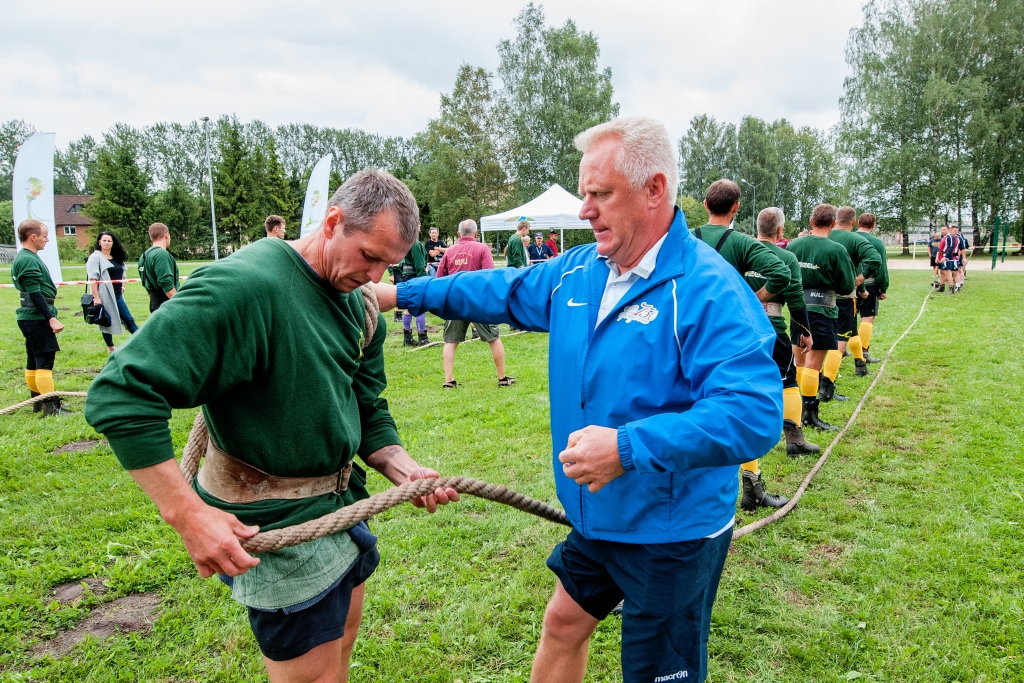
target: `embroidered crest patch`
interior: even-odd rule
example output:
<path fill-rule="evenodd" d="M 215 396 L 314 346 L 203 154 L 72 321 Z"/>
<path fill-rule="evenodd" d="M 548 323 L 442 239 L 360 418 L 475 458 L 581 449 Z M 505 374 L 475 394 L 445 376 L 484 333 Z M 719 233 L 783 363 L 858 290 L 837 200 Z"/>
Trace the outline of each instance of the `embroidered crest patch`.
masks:
<path fill-rule="evenodd" d="M 623 320 L 627 323 L 634 321 L 641 323 L 645 325 L 655 320 L 659 312 L 657 308 L 643 301 L 640 305 L 631 305 L 624 308 L 617 317 L 616 321 Z"/>

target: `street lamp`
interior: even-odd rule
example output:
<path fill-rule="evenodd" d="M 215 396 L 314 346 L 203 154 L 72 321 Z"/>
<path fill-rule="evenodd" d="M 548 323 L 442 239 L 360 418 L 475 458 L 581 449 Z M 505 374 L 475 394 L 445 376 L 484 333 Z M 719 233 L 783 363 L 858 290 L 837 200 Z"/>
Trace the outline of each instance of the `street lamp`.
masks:
<path fill-rule="evenodd" d="M 214 192 L 212 176 L 212 165 L 209 132 L 209 117 L 203 117 L 204 129 L 206 144 L 206 148 L 208 167 L 209 188 L 210 196 L 211 220 L 213 240 L 214 261 L 219 260 L 219 254 L 217 240 L 214 201 Z"/>
<path fill-rule="evenodd" d="M 756 185 L 744 179 L 740 178 L 740 182 L 745 183 L 753 188 L 752 207 L 753 208 L 752 215 L 752 232 L 751 234 L 756 236 L 756 216 L 757 218 L 756 209 L 756 188 L 768 181 L 763 181 L 757 184 Z"/>

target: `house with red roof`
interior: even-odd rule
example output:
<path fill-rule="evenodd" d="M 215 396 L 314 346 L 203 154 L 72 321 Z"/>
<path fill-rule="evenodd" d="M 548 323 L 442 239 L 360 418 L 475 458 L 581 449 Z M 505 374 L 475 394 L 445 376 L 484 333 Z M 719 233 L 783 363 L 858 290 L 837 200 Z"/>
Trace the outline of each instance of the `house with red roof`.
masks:
<path fill-rule="evenodd" d="M 54 195 L 54 211 L 55 225 L 58 238 L 65 237 L 75 237 L 79 249 L 89 249 L 92 238 L 90 229 L 92 224 L 90 218 L 81 212 L 85 204 L 92 199 L 92 195 Z"/>

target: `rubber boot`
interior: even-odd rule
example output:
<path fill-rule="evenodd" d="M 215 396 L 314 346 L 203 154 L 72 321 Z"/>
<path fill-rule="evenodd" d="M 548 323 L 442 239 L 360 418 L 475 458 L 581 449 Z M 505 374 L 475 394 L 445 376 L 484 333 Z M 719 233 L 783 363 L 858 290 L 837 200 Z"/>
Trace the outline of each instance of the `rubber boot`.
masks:
<path fill-rule="evenodd" d="M 413 333 L 411 329 L 404 329 L 404 346 L 412 346 L 414 347 L 418 345 L 414 340 Z"/>
<path fill-rule="evenodd" d="M 877 358 L 870 355 L 867 349 L 863 349 L 863 356 L 866 363 L 873 364 L 881 363 L 882 359 Z"/>
<path fill-rule="evenodd" d="M 742 510 L 753 513 L 758 507 L 780 508 L 790 501 L 787 497 L 772 495 L 766 491 L 760 472 L 756 474 L 741 469 L 743 493 L 740 505 Z"/>
<path fill-rule="evenodd" d="M 43 416 L 46 417 L 68 415 L 72 414 L 72 412 L 64 408 L 59 397 L 54 397 L 42 402 L 42 408 Z"/>
<path fill-rule="evenodd" d="M 424 346 L 430 343 L 427 332 L 423 331 L 424 332 L 418 332 L 418 346 Z"/>
<path fill-rule="evenodd" d="M 394 312 L 394 316 L 393 317 L 394 321 L 400 323 L 402 322 L 403 314 L 401 310 L 396 309 Z"/>
<path fill-rule="evenodd" d="M 823 374 L 819 374 L 819 390 L 817 395 L 818 401 L 827 403 L 833 400 L 835 393 L 835 384 L 833 381 Z"/>
<path fill-rule="evenodd" d="M 815 397 L 803 397 L 803 404 L 802 425 L 812 427 L 824 431 L 836 431 L 840 428 L 828 423 L 820 419 L 818 412 L 819 410 L 819 400 Z"/>
<path fill-rule="evenodd" d="M 791 420 L 786 419 L 783 426 L 786 443 L 786 451 L 788 456 L 795 457 L 804 454 L 817 454 L 821 451 L 819 446 L 806 440 L 802 427 L 796 424 Z"/>
<path fill-rule="evenodd" d="M 865 360 L 855 359 L 855 377 L 864 377 L 873 374 L 868 370 L 867 366 L 867 362 Z"/>
<path fill-rule="evenodd" d="M 42 402 L 35 402 L 32 406 L 33 413 L 38 413 L 42 411 Z M 31 397 L 34 398 L 41 395 L 40 392 L 30 391 Z"/>

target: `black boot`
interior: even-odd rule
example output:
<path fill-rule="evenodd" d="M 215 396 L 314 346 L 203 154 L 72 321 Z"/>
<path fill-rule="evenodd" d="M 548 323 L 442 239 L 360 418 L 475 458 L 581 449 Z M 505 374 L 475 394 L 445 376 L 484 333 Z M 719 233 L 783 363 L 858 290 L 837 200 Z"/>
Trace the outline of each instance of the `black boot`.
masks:
<path fill-rule="evenodd" d="M 787 497 L 772 495 L 766 491 L 760 472 L 756 474 L 741 469 L 743 493 L 740 505 L 742 510 L 753 513 L 758 507 L 780 508 L 790 501 Z"/>
<path fill-rule="evenodd" d="M 397 309 L 394 311 L 394 315 L 393 318 L 395 322 L 403 322 L 403 312 Z"/>
<path fill-rule="evenodd" d="M 825 431 L 837 431 L 839 428 L 821 420 L 818 414 L 819 406 L 819 400 L 815 397 L 803 397 L 803 404 L 802 425 L 811 427 Z"/>
<path fill-rule="evenodd" d="M 35 402 L 32 406 L 33 413 L 37 413 L 42 411 L 42 402 Z M 40 392 L 30 391 L 31 397 L 34 398 L 41 395 Z"/>
<path fill-rule="evenodd" d="M 855 359 L 855 377 L 864 377 L 873 374 L 868 370 L 867 366 L 867 362 L 865 360 Z"/>
<path fill-rule="evenodd" d="M 430 343 L 427 332 L 423 331 L 418 333 L 418 346 L 424 346 Z"/>
<path fill-rule="evenodd" d="M 835 391 L 835 384 L 833 381 L 823 374 L 819 374 L 819 388 L 817 397 L 820 402 L 829 402 L 834 399 Z"/>
<path fill-rule="evenodd" d="M 68 410 L 63 407 L 59 397 L 53 397 L 42 402 L 42 411 L 44 417 L 68 415 L 72 415 L 72 411 Z"/>
<path fill-rule="evenodd" d="M 791 420 L 786 419 L 783 426 L 786 443 L 786 450 L 788 455 L 795 457 L 804 454 L 818 454 L 821 447 L 806 440 L 802 427 L 798 425 Z"/>
<path fill-rule="evenodd" d="M 870 355 L 867 349 L 863 349 L 863 356 L 866 363 L 873 364 L 881 363 L 883 359 L 876 358 Z"/>
<path fill-rule="evenodd" d="M 411 329 L 404 329 L 404 346 L 417 346 L 417 344 L 414 340 L 413 333 Z"/>

